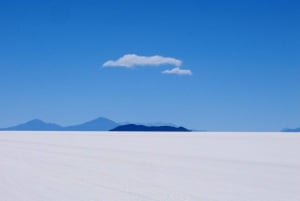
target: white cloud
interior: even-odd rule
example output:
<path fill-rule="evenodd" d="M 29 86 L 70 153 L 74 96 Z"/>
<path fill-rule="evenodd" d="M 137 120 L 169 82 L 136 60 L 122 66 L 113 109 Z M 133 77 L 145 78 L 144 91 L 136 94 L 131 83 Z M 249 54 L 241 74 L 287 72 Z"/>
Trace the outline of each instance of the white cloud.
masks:
<path fill-rule="evenodd" d="M 192 71 L 188 69 L 182 69 L 179 67 L 174 67 L 176 68 L 166 70 L 161 73 L 165 74 L 169 74 L 184 75 L 192 75 Z"/>
<path fill-rule="evenodd" d="M 182 63 L 183 62 L 179 60 L 171 57 L 165 57 L 157 55 L 153 56 L 141 56 L 134 54 L 126 54 L 120 58 L 114 61 L 115 60 L 110 60 L 105 62 L 103 65 L 103 67 L 125 67 L 130 68 L 138 66 L 154 66 L 167 65 L 180 66 Z"/>
<path fill-rule="evenodd" d="M 174 66 L 174 68 L 162 71 L 163 74 L 187 75 L 192 75 L 192 71 L 188 69 L 181 69 L 182 61 L 178 59 L 170 57 L 164 57 L 159 55 L 151 56 L 141 56 L 134 54 L 127 54 L 123 56 L 116 60 L 109 60 L 105 62 L 102 66 L 105 67 L 120 67 L 129 68 L 147 66 L 152 66 L 152 67 L 165 65 L 169 65 Z"/>

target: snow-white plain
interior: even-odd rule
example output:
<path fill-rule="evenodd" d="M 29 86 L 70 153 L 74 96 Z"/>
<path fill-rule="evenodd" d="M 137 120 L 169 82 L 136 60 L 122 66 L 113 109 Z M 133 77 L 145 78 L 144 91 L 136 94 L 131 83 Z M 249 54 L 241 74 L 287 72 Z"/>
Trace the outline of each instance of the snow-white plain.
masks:
<path fill-rule="evenodd" d="M 300 134 L 290 133 L 123 133 L 101 132 L 0 132 L 0 201 L 7 201 L 300 201 Z"/>

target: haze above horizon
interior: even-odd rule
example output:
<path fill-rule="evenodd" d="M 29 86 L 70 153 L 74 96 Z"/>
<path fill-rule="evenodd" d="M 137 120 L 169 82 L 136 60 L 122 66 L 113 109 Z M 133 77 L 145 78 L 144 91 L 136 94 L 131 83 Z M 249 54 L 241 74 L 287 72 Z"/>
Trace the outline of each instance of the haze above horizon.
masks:
<path fill-rule="evenodd" d="M 161 1 L 97 1 L 93 0 L 65 1 L 48 0 L 42 1 L 12 1 L 1 2 L 0 11 L 1 40 L 0 51 L 0 127 L 6 127 L 37 118 L 63 125 L 71 125 L 101 116 L 120 122 L 168 122 L 192 128 L 219 131 L 277 131 L 283 128 L 293 128 L 300 127 L 300 24 L 300 3 L 296 1 L 219 1 L 198 1 L 192 0 L 167 2 Z"/>

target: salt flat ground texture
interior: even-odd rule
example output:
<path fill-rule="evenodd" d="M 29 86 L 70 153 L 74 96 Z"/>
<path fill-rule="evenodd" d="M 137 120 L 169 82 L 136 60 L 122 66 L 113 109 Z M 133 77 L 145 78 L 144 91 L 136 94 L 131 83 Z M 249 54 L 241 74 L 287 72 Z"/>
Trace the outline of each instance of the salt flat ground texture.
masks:
<path fill-rule="evenodd" d="M 300 134 L 274 133 L 132 133 L 63 132 L 0 132 L 0 201 L 7 201 L 300 201 Z"/>

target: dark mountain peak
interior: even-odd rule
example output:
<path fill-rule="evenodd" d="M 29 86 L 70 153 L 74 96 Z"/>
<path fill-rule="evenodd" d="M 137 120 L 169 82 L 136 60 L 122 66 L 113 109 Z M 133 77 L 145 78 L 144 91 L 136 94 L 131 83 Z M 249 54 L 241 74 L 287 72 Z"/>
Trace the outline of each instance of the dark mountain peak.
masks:
<path fill-rule="evenodd" d="M 85 123 L 98 122 L 106 122 L 104 121 L 109 122 L 115 122 L 107 118 L 103 117 L 98 117 L 98 118 L 90 120 L 90 121 L 85 122 Z"/>
<path fill-rule="evenodd" d="M 184 132 L 191 131 L 183 127 L 179 127 L 165 126 L 150 126 L 140 125 L 132 124 L 128 124 L 126 125 L 122 125 L 115 128 L 110 131 L 149 131 L 166 132 L 164 131 L 171 132 Z"/>
<path fill-rule="evenodd" d="M 29 121 L 24 123 L 25 124 L 47 124 L 47 123 L 39 119 L 33 119 Z"/>

